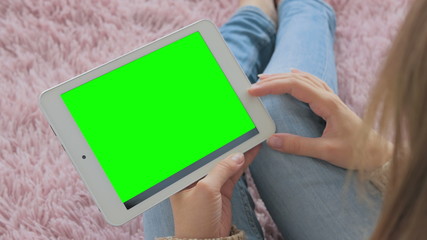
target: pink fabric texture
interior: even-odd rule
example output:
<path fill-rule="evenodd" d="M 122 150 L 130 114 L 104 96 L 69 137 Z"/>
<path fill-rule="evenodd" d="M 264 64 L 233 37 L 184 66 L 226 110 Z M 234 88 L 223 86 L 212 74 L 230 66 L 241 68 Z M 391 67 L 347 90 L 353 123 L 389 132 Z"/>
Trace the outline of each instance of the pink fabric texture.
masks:
<path fill-rule="evenodd" d="M 38 106 L 38 96 L 42 91 L 184 26 L 200 19 L 207 18 L 221 26 L 238 7 L 238 0 L 197 1 L 193 0 L 127 0 L 78 0 L 74 1 L 60 0 L 1 0 L 0 6 L 0 239 L 143 239 L 141 216 L 120 227 L 110 226 L 104 221 L 74 168 L 43 117 Z M 369 91 L 375 81 L 375 77 L 407 8 L 407 0 L 330 0 L 337 13 L 336 59 L 338 67 L 340 96 L 360 115 L 366 103 Z M 278 233 L 252 183 L 250 190 L 256 199 L 257 214 L 266 232 L 266 239 L 279 239 Z"/>

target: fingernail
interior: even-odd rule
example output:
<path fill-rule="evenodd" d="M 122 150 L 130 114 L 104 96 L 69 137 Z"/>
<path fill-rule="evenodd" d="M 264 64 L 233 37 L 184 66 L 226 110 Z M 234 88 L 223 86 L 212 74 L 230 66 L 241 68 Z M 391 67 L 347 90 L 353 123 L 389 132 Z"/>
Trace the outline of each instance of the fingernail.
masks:
<path fill-rule="evenodd" d="M 276 148 L 280 148 L 282 146 L 283 142 L 283 141 L 280 137 L 276 136 L 273 136 L 269 138 L 267 142 L 271 147 Z"/>
<path fill-rule="evenodd" d="M 260 85 L 257 83 L 254 84 L 250 86 L 252 87 L 249 88 L 254 89 L 260 88 Z"/>
<path fill-rule="evenodd" d="M 256 76 L 261 77 L 269 76 L 271 74 L 267 74 L 263 73 L 264 74 L 259 74 Z"/>
<path fill-rule="evenodd" d="M 232 155 L 231 159 L 237 163 L 239 164 L 243 163 L 244 159 L 244 155 L 241 153 L 236 153 Z"/>

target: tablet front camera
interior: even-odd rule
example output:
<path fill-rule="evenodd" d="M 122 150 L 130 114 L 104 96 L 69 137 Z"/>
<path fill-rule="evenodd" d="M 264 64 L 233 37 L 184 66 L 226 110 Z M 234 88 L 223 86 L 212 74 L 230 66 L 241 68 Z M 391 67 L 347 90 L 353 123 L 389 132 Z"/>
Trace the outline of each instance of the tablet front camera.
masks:
<path fill-rule="evenodd" d="M 82 159 L 86 159 L 86 155 L 82 155 Z"/>

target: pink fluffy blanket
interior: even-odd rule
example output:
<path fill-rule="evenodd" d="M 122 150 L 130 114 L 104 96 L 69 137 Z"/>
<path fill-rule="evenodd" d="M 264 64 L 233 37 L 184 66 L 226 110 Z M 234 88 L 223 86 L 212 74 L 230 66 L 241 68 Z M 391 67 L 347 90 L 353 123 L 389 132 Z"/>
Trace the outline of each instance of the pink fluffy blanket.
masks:
<path fill-rule="evenodd" d="M 0 239 L 143 239 L 143 231 L 140 217 L 120 227 L 112 227 L 105 222 L 91 199 L 80 178 L 41 114 L 38 105 L 38 95 L 44 90 L 190 23 L 203 18 L 208 18 L 221 26 L 238 7 L 238 1 L 220 0 L 89 0 L 1 0 L 0 6 Z M 407 8 L 407 0 L 330 0 L 337 13 L 336 59 L 338 68 L 340 95 L 357 113 L 361 114 L 377 72 Z M 258 197 L 256 201 L 258 217 L 266 230 L 266 239 L 277 239 L 279 236 L 261 201 Z M 252 185 L 251 189 L 256 198 L 256 192 Z"/>

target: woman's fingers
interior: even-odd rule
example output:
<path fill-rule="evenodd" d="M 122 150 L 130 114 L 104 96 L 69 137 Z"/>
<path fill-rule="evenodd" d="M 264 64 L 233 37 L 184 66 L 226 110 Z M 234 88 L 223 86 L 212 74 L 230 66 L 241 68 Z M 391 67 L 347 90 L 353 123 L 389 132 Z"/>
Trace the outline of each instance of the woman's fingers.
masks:
<path fill-rule="evenodd" d="M 235 185 L 243 173 L 253 161 L 256 156 L 261 148 L 261 144 L 260 144 L 248 151 L 244 154 L 245 158 L 245 162 L 243 166 L 231 179 Z"/>
<path fill-rule="evenodd" d="M 321 88 L 322 88 L 327 91 L 333 93 L 333 91 L 324 81 L 309 73 L 300 71 L 301 70 L 293 69 L 291 71 L 292 73 L 296 73 L 302 76 L 306 79 L 315 83 Z"/>
<path fill-rule="evenodd" d="M 304 82 L 314 87 L 323 88 L 320 82 L 317 83 L 305 78 L 302 74 L 288 73 L 282 73 L 280 74 L 270 74 L 262 76 L 257 84 L 265 84 L 263 83 L 274 81 L 286 79 L 292 79 Z"/>
<path fill-rule="evenodd" d="M 270 94 L 289 94 L 301 101 L 309 104 L 313 111 L 320 116 L 325 119 L 329 117 L 329 113 L 328 109 L 331 101 L 329 101 L 328 96 L 330 94 L 325 91 L 319 91 L 319 89 L 303 81 L 288 78 L 286 79 L 280 79 L 273 81 L 265 82 L 261 84 L 257 83 L 251 86 L 249 93 L 254 96 L 264 96 Z M 311 106 L 320 106 L 314 108 Z"/>
<path fill-rule="evenodd" d="M 299 81 L 294 78 L 278 78 L 273 81 L 268 81 L 260 82 L 253 84 L 249 90 L 249 93 L 255 96 L 262 96 L 270 94 L 282 94 L 287 93 L 291 94 L 295 90 L 300 91 L 302 90 L 307 91 L 314 92 L 315 88 L 314 88 L 309 84 L 303 81 Z"/>
<path fill-rule="evenodd" d="M 219 191 L 226 182 L 232 179 L 235 175 L 239 173 L 243 166 L 245 162 L 245 156 L 241 153 L 238 153 L 231 155 L 226 158 L 218 163 L 211 171 L 206 177 L 199 181 Z"/>
<path fill-rule="evenodd" d="M 240 156 L 242 156 L 240 153 L 232 155 L 223 160 L 215 166 L 215 167 L 208 175 L 193 183 L 188 186 L 180 192 L 192 189 L 193 187 L 197 185 L 199 181 L 210 185 L 208 186 L 213 187 L 218 190 L 223 186 L 227 184 L 228 180 L 232 185 L 232 189 L 248 166 L 251 164 L 261 148 L 261 143 L 248 151 L 243 155 L 243 164 L 240 163 Z M 215 180 L 218 176 L 220 177 Z M 238 160 L 237 162 L 234 160 Z"/>
<path fill-rule="evenodd" d="M 327 145 L 324 139 L 318 138 L 313 138 L 303 137 L 291 134 L 281 133 L 272 135 L 267 141 L 267 144 L 272 148 L 278 151 L 296 155 L 300 155 L 312 157 L 320 159 L 325 159 L 327 152 Z"/>
<path fill-rule="evenodd" d="M 243 171 L 251 164 L 261 148 L 261 144 L 258 145 L 248 151 L 244 154 L 245 158 L 245 163 L 243 169 L 242 167 L 242 171 Z"/>
<path fill-rule="evenodd" d="M 278 79 L 291 78 L 306 82 L 309 84 L 332 93 L 333 91 L 325 82 L 311 74 L 295 69 L 292 69 L 290 73 L 268 74 L 262 74 L 258 75 L 260 80 L 261 80 L 260 83 L 277 80 Z"/>
<path fill-rule="evenodd" d="M 270 94 L 289 94 L 301 101 L 309 104 L 312 110 L 319 116 L 326 120 L 331 116 L 331 112 L 335 112 L 334 111 L 338 105 L 335 98 L 332 93 L 322 90 L 309 84 L 304 81 L 301 81 L 290 78 L 284 79 L 279 79 L 275 81 L 270 81 L 261 83 L 257 83 L 251 86 L 249 93 L 254 96 L 262 96 Z"/>

